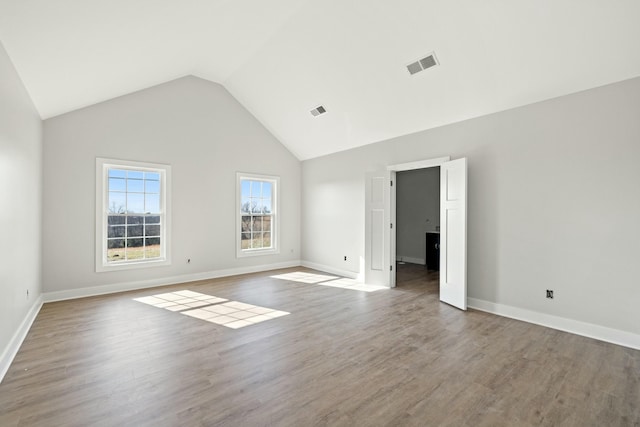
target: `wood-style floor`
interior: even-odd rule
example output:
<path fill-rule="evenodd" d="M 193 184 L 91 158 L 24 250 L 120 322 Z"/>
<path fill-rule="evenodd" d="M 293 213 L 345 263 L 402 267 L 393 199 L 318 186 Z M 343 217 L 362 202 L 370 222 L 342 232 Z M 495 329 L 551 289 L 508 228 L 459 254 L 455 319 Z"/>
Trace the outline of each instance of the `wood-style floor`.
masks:
<path fill-rule="evenodd" d="M 311 270 L 297 268 L 63 302 L 45 304 L 0 387 L 0 426 L 261 426 L 518 426 L 541 425 L 576 426 L 640 426 L 640 352 L 622 347 L 473 310 L 462 312 L 438 301 L 437 273 L 426 273 L 422 267 L 407 265 L 398 267 L 399 287 L 371 293 L 270 278 L 275 274 Z M 237 330 L 137 302 L 133 298 L 184 289 L 292 313 Z"/>

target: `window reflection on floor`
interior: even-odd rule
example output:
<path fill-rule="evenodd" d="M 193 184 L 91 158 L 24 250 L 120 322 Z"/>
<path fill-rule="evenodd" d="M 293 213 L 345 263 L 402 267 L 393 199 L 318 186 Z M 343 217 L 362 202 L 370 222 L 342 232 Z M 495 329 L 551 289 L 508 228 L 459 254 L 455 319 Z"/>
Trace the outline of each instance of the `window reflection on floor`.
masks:
<path fill-rule="evenodd" d="M 272 278 L 311 284 L 361 291 L 367 292 L 371 292 L 388 289 L 387 287 L 372 285 L 368 285 L 357 281 L 353 279 L 343 278 L 336 276 L 325 275 L 305 272 L 293 272 L 279 275 L 269 276 Z"/>
<path fill-rule="evenodd" d="M 134 299 L 135 301 L 161 308 L 230 328 L 236 329 L 290 314 L 287 312 L 229 300 L 188 290 L 172 292 L 137 298 Z"/>

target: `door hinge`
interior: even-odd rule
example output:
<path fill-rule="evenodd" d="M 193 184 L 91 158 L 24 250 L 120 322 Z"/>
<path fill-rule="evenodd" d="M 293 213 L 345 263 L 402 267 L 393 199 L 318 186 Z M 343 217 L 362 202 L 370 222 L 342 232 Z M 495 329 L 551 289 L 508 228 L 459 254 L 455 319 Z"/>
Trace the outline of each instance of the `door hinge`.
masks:
<path fill-rule="evenodd" d="M 390 228 L 393 229 L 393 223 L 390 223 Z"/>
<path fill-rule="evenodd" d="M 394 270 L 393 269 L 392 267 L 394 266 L 390 265 L 390 271 Z"/>
<path fill-rule="evenodd" d="M 391 179 L 390 184 L 392 186 L 393 186 L 393 182 Z"/>

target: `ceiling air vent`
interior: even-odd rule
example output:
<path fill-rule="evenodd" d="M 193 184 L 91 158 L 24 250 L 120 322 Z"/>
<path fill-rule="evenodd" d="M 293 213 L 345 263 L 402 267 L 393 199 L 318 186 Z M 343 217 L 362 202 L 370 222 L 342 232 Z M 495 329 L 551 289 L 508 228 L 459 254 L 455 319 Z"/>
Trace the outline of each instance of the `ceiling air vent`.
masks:
<path fill-rule="evenodd" d="M 431 53 L 431 54 L 408 65 L 407 64 L 407 69 L 411 75 L 415 74 L 422 71 L 437 65 L 439 65 L 435 53 Z"/>
<path fill-rule="evenodd" d="M 310 112 L 312 116 L 316 117 L 323 114 L 327 112 L 324 106 L 321 105 L 311 110 Z"/>

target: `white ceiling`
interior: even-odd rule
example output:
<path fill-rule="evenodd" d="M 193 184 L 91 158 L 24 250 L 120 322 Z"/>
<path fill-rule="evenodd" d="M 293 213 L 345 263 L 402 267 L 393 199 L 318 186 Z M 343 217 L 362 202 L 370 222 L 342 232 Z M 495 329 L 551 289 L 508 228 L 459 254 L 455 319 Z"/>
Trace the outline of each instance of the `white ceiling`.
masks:
<path fill-rule="evenodd" d="M 634 77 L 640 76 L 640 0 L 335 0 L 55 0 L 0 0 L 0 37 L 43 119 L 187 75 L 194 75 L 221 83 L 299 158 L 303 160 L 458 121 Z M 410 77 L 404 66 L 434 51 L 441 65 Z M 308 111 L 322 103 L 329 112 L 315 119 Z"/>

